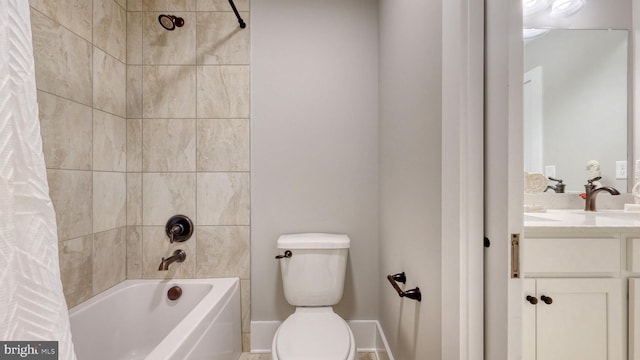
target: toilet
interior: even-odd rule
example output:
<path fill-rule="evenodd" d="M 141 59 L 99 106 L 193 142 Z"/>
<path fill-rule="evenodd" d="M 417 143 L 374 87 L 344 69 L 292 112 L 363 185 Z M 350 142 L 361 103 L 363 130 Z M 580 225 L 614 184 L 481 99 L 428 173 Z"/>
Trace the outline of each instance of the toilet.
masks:
<path fill-rule="evenodd" d="M 296 306 L 296 310 L 278 327 L 273 340 L 271 353 L 273 360 L 353 360 L 356 356 L 356 347 L 353 334 L 346 321 L 334 312 L 332 306 L 337 304 L 342 299 L 350 238 L 345 234 L 306 233 L 283 235 L 278 238 L 277 245 L 283 255 L 279 255 L 281 272 L 285 298 L 289 304 Z"/>

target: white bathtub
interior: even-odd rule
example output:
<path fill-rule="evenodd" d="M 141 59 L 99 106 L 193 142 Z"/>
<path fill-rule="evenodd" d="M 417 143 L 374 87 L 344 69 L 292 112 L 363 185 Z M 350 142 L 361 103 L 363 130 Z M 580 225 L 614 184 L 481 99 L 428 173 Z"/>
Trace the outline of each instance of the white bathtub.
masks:
<path fill-rule="evenodd" d="M 215 279 L 181 280 L 127 280 L 70 310 L 72 337 L 78 360 L 110 360 L 133 359 L 166 360 L 237 360 L 241 353 L 241 325 L 239 283 L 238 278 L 221 278 Z M 173 302 L 167 298 L 167 290 L 175 285 L 181 286 L 182 296 Z"/>

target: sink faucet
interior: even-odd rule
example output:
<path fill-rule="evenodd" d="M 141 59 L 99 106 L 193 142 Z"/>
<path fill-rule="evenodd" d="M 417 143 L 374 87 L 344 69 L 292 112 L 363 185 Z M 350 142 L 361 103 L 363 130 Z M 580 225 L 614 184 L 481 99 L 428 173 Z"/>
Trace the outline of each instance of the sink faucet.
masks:
<path fill-rule="evenodd" d="M 158 269 L 158 271 L 168 271 L 169 269 L 169 265 L 175 262 L 181 263 L 182 262 L 186 259 L 186 254 L 183 250 L 179 249 L 174 251 L 172 256 L 165 258 L 163 257 Z"/>
<path fill-rule="evenodd" d="M 607 191 L 612 195 L 620 195 L 620 192 L 616 189 L 612 187 L 597 187 L 592 183 L 601 179 L 601 177 L 599 176 L 592 179 L 588 180 L 588 184 L 585 187 L 585 211 L 596 211 L 596 196 L 599 192 L 603 191 Z"/>
<path fill-rule="evenodd" d="M 552 190 L 556 192 L 557 193 L 564 193 L 565 191 L 565 184 L 564 184 L 562 179 L 557 179 L 552 177 L 548 177 L 549 180 L 555 181 L 558 183 L 554 186 L 548 185 L 544 191 L 545 192 L 548 190 Z"/>

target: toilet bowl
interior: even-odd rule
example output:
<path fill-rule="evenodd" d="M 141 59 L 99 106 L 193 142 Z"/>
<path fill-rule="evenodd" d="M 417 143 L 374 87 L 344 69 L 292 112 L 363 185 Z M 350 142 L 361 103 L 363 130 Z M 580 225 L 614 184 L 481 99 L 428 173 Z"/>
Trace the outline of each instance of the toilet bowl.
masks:
<path fill-rule="evenodd" d="M 330 307 L 304 308 L 300 307 L 281 324 L 274 337 L 272 347 L 272 360 L 354 360 L 356 356 L 356 348 L 353 334 L 346 321 L 332 311 L 334 310 Z"/>
<path fill-rule="evenodd" d="M 356 347 L 353 334 L 346 321 L 333 311 L 333 306 L 341 300 L 343 293 L 347 259 L 350 240 L 347 235 L 335 234 L 308 233 L 279 236 L 277 247 L 285 254 L 276 257 L 280 262 L 284 293 L 286 301 L 297 308 L 278 328 L 272 343 L 272 360 L 354 360 L 356 356 Z"/>

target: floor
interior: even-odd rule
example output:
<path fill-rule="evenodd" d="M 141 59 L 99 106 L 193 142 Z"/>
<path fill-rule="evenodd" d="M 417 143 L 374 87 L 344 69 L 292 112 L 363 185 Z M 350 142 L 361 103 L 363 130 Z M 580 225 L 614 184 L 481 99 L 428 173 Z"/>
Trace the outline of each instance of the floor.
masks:
<path fill-rule="evenodd" d="M 269 354 L 260 354 L 242 353 L 242 354 L 239 360 L 271 360 L 271 355 Z M 357 360 L 377 360 L 375 353 L 358 353 L 358 355 Z"/>

